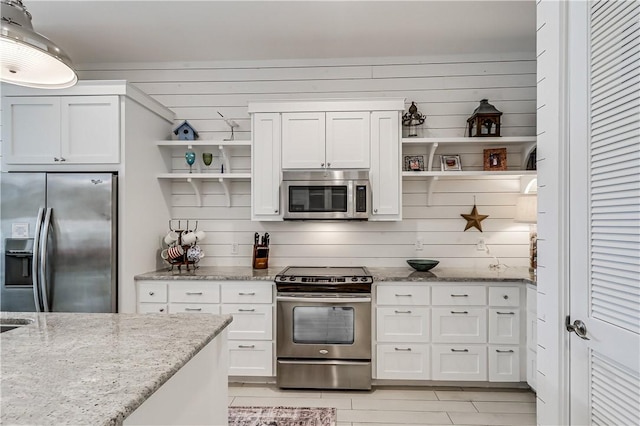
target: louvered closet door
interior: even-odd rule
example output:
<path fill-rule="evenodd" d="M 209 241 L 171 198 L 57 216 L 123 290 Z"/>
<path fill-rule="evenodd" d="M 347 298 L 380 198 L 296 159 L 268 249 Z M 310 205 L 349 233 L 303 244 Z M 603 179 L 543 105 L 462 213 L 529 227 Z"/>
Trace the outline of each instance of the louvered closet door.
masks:
<path fill-rule="evenodd" d="M 587 75 L 569 82 L 570 140 L 570 280 L 571 321 L 582 320 L 587 327 L 586 341 L 573 332 L 570 336 L 571 424 L 622 425 L 640 425 L 640 115 L 640 1 L 595 1 L 591 2 L 575 2 L 570 9 L 569 70 L 588 70 Z"/>

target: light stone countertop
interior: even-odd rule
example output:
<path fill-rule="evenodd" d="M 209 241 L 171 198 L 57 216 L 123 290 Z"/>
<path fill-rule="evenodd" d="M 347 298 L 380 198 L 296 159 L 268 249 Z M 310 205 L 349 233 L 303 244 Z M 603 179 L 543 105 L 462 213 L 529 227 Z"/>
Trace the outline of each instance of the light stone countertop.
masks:
<path fill-rule="evenodd" d="M 232 316 L 207 314 L 191 315 L 48 313 L 25 313 L 1 312 L 0 319 L 4 325 L 19 319 L 32 319 L 32 323 L 0 334 L 1 372 L 0 394 L 1 424 L 53 425 L 58 424 L 89 425 L 118 425 L 224 329 L 232 320 Z"/>
<path fill-rule="evenodd" d="M 476 268 L 448 268 L 437 266 L 429 272 L 418 272 L 408 266 L 406 267 L 367 267 L 373 276 L 375 282 L 394 281 L 427 282 L 481 282 L 486 281 L 509 282 L 521 282 L 527 284 L 535 284 L 535 277 L 530 272 L 528 267 L 510 267 L 502 269 Z M 150 272 L 136 276 L 135 280 L 210 280 L 215 281 L 234 280 L 243 281 L 250 280 L 273 281 L 275 277 L 285 267 L 272 267 L 268 269 L 257 270 L 250 267 L 232 266 L 223 266 L 221 267 L 200 267 L 194 270 L 170 271 L 166 269 Z"/>

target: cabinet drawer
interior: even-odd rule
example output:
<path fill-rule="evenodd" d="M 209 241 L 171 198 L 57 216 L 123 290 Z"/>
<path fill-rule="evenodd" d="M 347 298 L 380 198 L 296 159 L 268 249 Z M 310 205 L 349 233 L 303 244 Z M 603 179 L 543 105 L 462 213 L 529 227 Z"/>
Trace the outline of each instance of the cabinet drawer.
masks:
<path fill-rule="evenodd" d="M 195 282 L 186 282 L 173 282 L 169 283 L 169 301 L 173 303 L 220 303 L 220 288 L 219 284 Z"/>
<path fill-rule="evenodd" d="M 167 314 L 167 303 L 139 303 L 138 306 L 138 313 L 142 314 L 151 313 L 162 313 Z"/>
<path fill-rule="evenodd" d="M 430 301 L 429 294 L 429 287 L 425 285 L 381 285 L 377 287 L 376 300 L 376 304 L 380 306 L 383 305 L 405 306 L 412 305 L 429 305 Z"/>
<path fill-rule="evenodd" d="M 489 287 L 489 306 L 519 307 L 520 303 L 520 287 Z"/>
<path fill-rule="evenodd" d="M 228 341 L 229 353 L 229 367 L 228 374 L 231 376 L 273 376 L 273 346 L 271 341 Z"/>
<path fill-rule="evenodd" d="M 478 381 L 487 381 L 487 350 L 485 345 L 432 345 L 432 380 L 439 380 Z"/>
<path fill-rule="evenodd" d="M 273 303 L 273 294 L 272 283 L 255 283 L 244 281 L 224 283 L 221 286 L 221 297 L 222 303 L 233 303 L 237 304 L 248 303 Z"/>
<path fill-rule="evenodd" d="M 229 326 L 228 339 L 233 340 L 272 340 L 272 335 L 273 309 L 272 305 L 253 305 L 223 304 L 221 307 L 221 314 L 232 314 L 233 320 Z"/>
<path fill-rule="evenodd" d="M 430 379 L 431 364 L 429 355 L 431 347 L 427 344 L 377 344 L 376 379 L 420 380 L 426 380 Z"/>
<path fill-rule="evenodd" d="M 176 313 L 203 313 L 220 314 L 220 305 L 216 304 L 207 304 L 185 303 L 169 303 L 169 313 L 173 314 Z"/>
<path fill-rule="evenodd" d="M 519 344 L 520 340 L 520 312 L 518 309 L 504 308 L 493 308 L 489 310 L 489 343 L 502 344 Z"/>
<path fill-rule="evenodd" d="M 489 353 L 488 357 L 489 367 L 489 373 L 488 377 L 489 381 L 498 382 L 520 382 L 520 352 L 518 347 L 512 346 L 498 346 L 490 345 L 488 348 Z"/>
<path fill-rule="evenodd" d="M 143 282 L 138 282 L 138 302 L 165 303 L 167 302 L 167 287 L 165 283 Z"/>
<path fill-rule="evenodd" d="M 376 311 L 377 340 L 381 342 L 429 342 L 429 308 L 403 307 L 397 307 L 395 308 L 378 308 Z"/>
<path fill-rule="evenodd" d="M 433 342 L 451 343 L 486 343 L 487 339 L 487 331 L 486 308 L 453 307 L 447 308 L 432 308 L 432 338 Z"/>
<path fill-rule="evenodd" d="M 486 288 L 484 285 L 464 286 L 459 286 L 434 286 L 432 289 L 432 305 L 462 306 L 471 305 L 486 305 Z"/>

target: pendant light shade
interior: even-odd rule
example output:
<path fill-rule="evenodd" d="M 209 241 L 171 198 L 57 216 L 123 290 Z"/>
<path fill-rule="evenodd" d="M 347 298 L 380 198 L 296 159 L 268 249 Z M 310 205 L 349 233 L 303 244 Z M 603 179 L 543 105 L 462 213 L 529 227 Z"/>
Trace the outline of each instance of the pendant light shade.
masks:
<path fill-rule="evenodd" d="M 71 60 L 63 51 L 50 40 L 34 31 L 31 22 L 31 15 L 26 9 L 20 0 L 0 0 L 1 11 L 2 15 L 0 33 L 0 60 L 1 68 L 0 79 L 5 82 L 22 86 L 38 88 L 66 88 L 74 85 L 77 81 L 77 76 L 71 65 Z"/>

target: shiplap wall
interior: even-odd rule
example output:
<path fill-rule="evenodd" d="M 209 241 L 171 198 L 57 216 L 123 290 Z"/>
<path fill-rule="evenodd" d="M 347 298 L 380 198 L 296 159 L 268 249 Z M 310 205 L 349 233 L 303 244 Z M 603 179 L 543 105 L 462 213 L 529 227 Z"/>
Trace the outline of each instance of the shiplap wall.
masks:
<path fill-rule="evenodd" d="M 467 119 L 484 97 L 503 112 L 503 136 L 536 135 L 536 61 L 534 52 L 507 56 L 483 55 L 458 57 L 388 58 L 360 58 L 323 61 L 282 61 L 221 63 L 97 65 L 80 68 L 81 79 L 126 79 L 177 113 L 176 125 L 187 119 L 198 131 L 201 139 L 220 139 L 229 137 L 229 129 L 218 113 L 237 121 L 236 139 L 250 139 L 250 119 L 246 105 L 252 100 L 389 97 L 406 97 L 408 107 L 413 100 L 427 119 L 418 136 L 463 136 Z M 515 204 L 522 185 L 518 178 L 505 179 L 484 177 L 437 181 L 431 205 L 426 204 L 425 180 L 406 178 L 403 184 L 403 222 L 390 223 L 250 222 L 250 182 L 244 181 L 232 182 L 231 208 L 225 207 L 224 191 L 216 181 L 204 181 L 202 207 L 197 207 L 190 185 L 185 182 L 172 183 L 172 217 L 198 220 L 198 227 L 209 234 L 201 245 L 206 254 L 200 265 L 250 265 L 254 232 L 271 234 L 270 266 L 334 264 L 338 265 L 361 264 L 369 266 L 406 266 L 405 259 L 419 257 L 439 259 L 442 266 L 486 266 L 495 262 L 494 255 L 508 266 L 528 266 L 528 225 L 514 222 Z M 463 232 L 466 222 L 459 214 L 471 212 L 474 196 L 480 213 L 490 215 L 482 224 L 484 233 L 473 229 Z M 250 147 L 237 147 L 230 164 L 234 171 L 250 171 Z M 462 167 L 475 168 L 482 164 L 482 144 L 478 141 L 478 146 L 464 152 L 447 152 L 462 154 Z M 186 171 L 183 149 L 172 149 L 172 167 L 174 171 Z M 482 238 L 492 253 L 478 251 L 475 246 Z M 422 147 L 409 147 L 403 154 L 427 153 Z M 509 154 L 509 164 L 517 167 L 522 158 Z M 423 241 L 423 250 L 416 250 L 415 243 L 418 238 Z M 239 243 L 239 254 L 232 254 L 233 242 Z M 217 156 L 212 167 L 220 168 Z"/>

